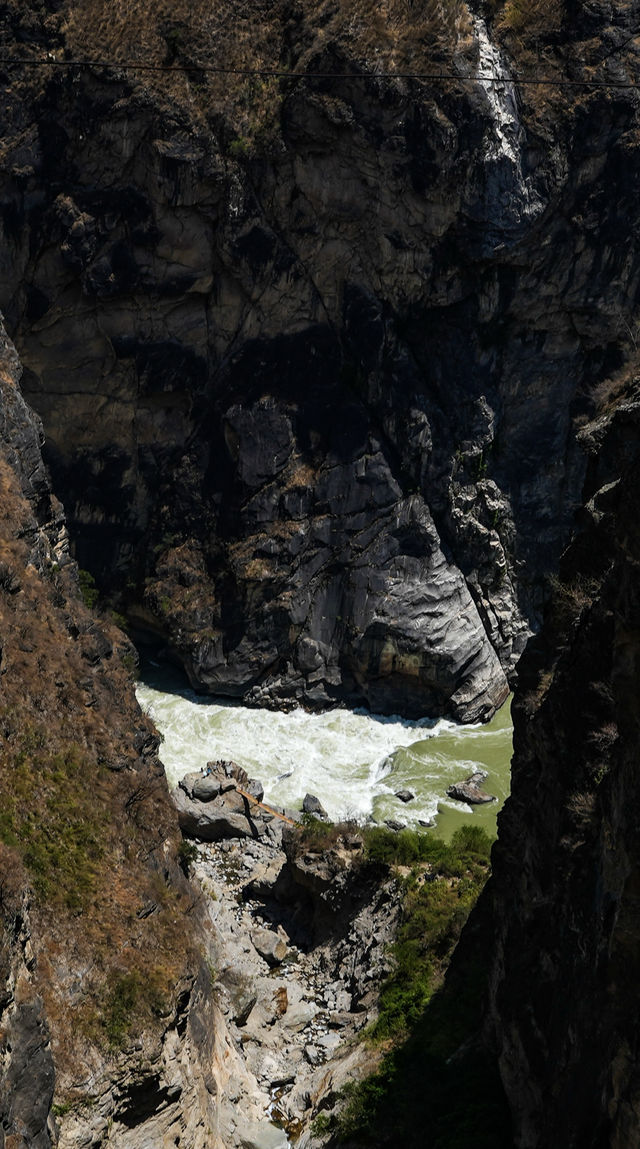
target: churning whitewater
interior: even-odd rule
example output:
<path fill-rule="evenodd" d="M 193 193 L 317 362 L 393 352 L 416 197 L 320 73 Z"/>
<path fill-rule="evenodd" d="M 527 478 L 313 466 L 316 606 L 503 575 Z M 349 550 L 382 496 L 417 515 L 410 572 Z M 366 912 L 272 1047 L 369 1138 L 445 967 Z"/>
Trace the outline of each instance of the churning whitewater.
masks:
<path fill-rule="evenodd" d="M 174 787 L 185 773 L 203 768 L 210 759 L 233 760 L 264 784 L 266 801 L 282 808 L 298 810 L 306 793 L 317 795 L 332 820 L 352 818 L 361 822 L 371 819 L 381 823 L 388 819 L 416 827 L 436 819 L 439 831 L 447 837 L 460 822 L 472 819 L 493 830 L 497 811 L 508 794 L 512 731 L 508 705 L 487 726 L 459 726 L 449 720 L 406 720 L 396 716 L 383 717 L 361 710 L 337 709 L 314 715 L 299 709 L 289 713 L 252 709 L 220 699 L 204 698 L 189 689 L 176 689 L 162 677 L 150 677 L 137 688 L 140 705 L 149 713 L 164 739 L 160 751 L 170 785 Z M 446 798 L 446 787 L 480 769 L 488 771 L 485 788 L 499 800 L 490 806 L 471 808 Z M 409 790 L 416 796 L 406 804 L 395 795 L 402 790 Z"/>

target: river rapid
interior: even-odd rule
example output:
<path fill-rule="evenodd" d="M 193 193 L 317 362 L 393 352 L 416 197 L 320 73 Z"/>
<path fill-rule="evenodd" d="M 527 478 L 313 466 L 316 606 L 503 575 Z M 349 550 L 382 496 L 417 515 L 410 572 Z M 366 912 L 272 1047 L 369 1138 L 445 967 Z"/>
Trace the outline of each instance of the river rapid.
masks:
<path fill-rule="evenodd" d="M 508 794 L 513 735 L 508 702 L 489 724 L 460 726 L 448 720 L 412 719 L 374 715 L 364 710 L 337 709 L 314 715 L 299 709 L 289 713 L 251 709 L 227 700 L 204 697 L 181 685 L 173 672 L 148 666 L 137 688 L 138 701 L 153 719 L 163 738 L 160 754 L 170 786 L 176 786 L 185 773 L 203 768 L 210 759 L 234 760 L 265 785 L 265 802 L 298 811 L 306 792 L 317 796 L 333 821 L 352 817 L 360 822 L 393 820 L 414 828 L 435 819 L 438 835 L 446 839 L 464 822 L 481 825 L 495 835 L 497 813 Z M 446 787 L 480 769 L 488 771 L 485 789 L 499 801 L 473 808 L 447 798 Z M 395 793 L 409 789 L 416 797 L 404 804 Z"/>

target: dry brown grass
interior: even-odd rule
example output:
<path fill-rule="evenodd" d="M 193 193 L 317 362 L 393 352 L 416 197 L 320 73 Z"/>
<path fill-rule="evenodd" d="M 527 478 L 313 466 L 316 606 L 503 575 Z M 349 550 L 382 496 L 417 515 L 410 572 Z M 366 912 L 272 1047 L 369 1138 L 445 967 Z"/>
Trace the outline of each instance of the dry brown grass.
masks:
<path fill-rule="evenodd" d="M 29 887 L 36 988 L 45 1003 L 59 1079 L 63 1086 L 80 1073 L 92 1042 L 106 1052 L 142 1033 L 148 1043 L 162 1026 L 161 1011 L 170 1009 L 177 989 L 199 967 L 198 945 L 190 924 L 194 895 L 182 877 L 177 862 L 179 836 L 161 768 L 153 755 L 143 760 L 135 747 L 154 730 L 139 710 L 121 654 L 127 642 L 115 628 L 93 616 L 82 604 L 72 567 L 59 570 L 53 562 L 40 568 L 28 561 L 33 519 L 12 469 L 3 461 L 0 465 L 0 641 L 3 674 L 0 713 L 0 909 L 6 924 L 3 945 L 12 947 L 11 919 L 17 902 Z"/>
<path fill-rule="evenodd" d="M 536 39 L 547 38 L 560 30 L 565 10 L 564 0 L 506 0 L 497 13 L 496 24 L 499 29 L 508 31 L 515 36 L 528 41 Z"/>
<path fill-rule="evenodd" d="M 286 87 L 275 77 L 217 75 L 200 69 L 219 67 L 230 69 L 281 69 L 302 72 L 321 66 L 335 67 L 337 54 L 367 70 L 382 71 L 426 70 L 468 46 L 471 27 L 468 8 L 462 0 L 386 0 L 382 5 L 369 0 L 302 0 L 295 10 L 284 0 L 221 0 L 216 5 L 204 0 L 83 0 L 65 0 L 63 24 L 68 53 L 115 63 L 134 60 L 174 68 L 169 74 L 129 73 L 133 83 L 152 91 L 161 101 L 169 98 L 198 119 L 223 116 L 237 155 L 268 141 L 277 131 L 281 104 Z"/>

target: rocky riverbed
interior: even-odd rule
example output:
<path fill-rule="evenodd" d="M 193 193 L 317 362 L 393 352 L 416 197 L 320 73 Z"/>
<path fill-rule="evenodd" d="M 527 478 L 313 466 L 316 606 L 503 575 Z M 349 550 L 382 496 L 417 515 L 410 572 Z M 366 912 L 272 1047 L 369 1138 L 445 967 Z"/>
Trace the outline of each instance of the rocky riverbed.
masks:
<path fill-rule="evenodd" d="M 389 950 L 399 913 L 399 896 L 396 884 L 381 867 L 364 862 L 362 840 L 356 832 L 329 830 L 324 845 L 308 841 L 281 819 L 272 816 L 266 831 L 255 837 L 242 836 L 232 821 L 223 841 L 198 842 L 191 872 L 202 890 L 213 937 L 211 951 L 215 993 L 233 1045 L 247 1072 L 232 1079 L 224 1101 L 227 1144 L 255 1149 L 280 1149 L 290 1138 L 305 1146 L 315 1143 L 309 1126 L 319 1111 L 332 1109 L 345 1082 L 372 1069 L 372 1053 L 357 1037 L 375 1015 L 379 985 L 390 968 Z M 186 800 L 205 807 L 228 799 L 219 795 L 207 802 Z M 180 811 L 184 808 L 185 791 L 177 792 Z M 239 791 L 228 790 L 232 806 Z"/>

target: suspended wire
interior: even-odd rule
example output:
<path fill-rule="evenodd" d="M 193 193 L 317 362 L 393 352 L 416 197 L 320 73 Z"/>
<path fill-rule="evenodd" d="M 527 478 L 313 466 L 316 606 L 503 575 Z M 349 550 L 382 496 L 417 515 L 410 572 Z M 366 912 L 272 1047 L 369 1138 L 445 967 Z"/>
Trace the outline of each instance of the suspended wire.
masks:
<path fill-rule="evenodd" d="M 549 77 L 506 77 L 493 74 L 485 74 L 464 76 L 454 72 L 409 72 L 391 71 L 332 72 L 318 71 L 294 72 L 288 70 L 262 68 L 258 69 L 238 68 L 196 64 L 188 65 L 167 65 L 128 61 L 78 59 L 74 60 L 0 57 L 0 67 L 56 67 L 68 69 L 79 68 L 89 69 L 102 68 L 166 74 L 185 73 L 207 73 L 228 76 L 275 78 L 294 81 L 313 79 L 338 80 L 416 80 L 429 82 L 479 83 L 522 86 L 544 86 L 579 89 L 634 90 L 639 87 L 638 82 L 632 80 L 621 82 L 606 80 L 574 80 Z"/>

